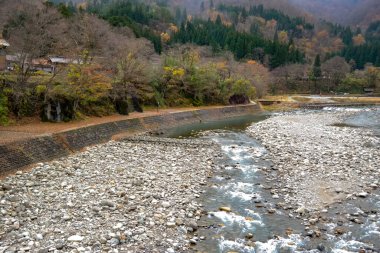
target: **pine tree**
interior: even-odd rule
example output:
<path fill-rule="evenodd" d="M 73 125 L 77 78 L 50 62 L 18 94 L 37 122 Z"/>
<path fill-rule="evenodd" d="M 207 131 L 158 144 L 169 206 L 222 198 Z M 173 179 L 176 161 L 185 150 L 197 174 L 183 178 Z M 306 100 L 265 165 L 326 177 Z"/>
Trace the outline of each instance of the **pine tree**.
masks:
<path fill-rule="evenodd" d="M 314 88 L 314 92 L 316 93 L 320 93 L 320 87 L 318 87 L 318 81 L 321 77 L 322 76 L 321 65 L 320 56 L 318 53 L 317 55 L 314 62 L 313 66 L 313 70 Z"/>
<path fill-rule="evenodd" d="M 248 16 L 248 14 L 245 8 L 244 7 L 241 13 L 242 22 L 245 23 Z"/>
<path fill-rule="evenodd" d="M 215 23 L 215 24 L 219 26 L 222 25 L 222 20 L 220 16 L 221 15 L 218 15 L 216 20 Z"/>
<path fill-rule="evenodd" d="M 186 23 L 188 16 L 186 7 L 183 11 L 182 17 L 182 21 L 185 21 Z"/>
<path fill-rule="evenodd" d="M 274 35 L 273 41 L 277 43 L 279 42 L 279 38 L 277 28 Z"/>
<path fill-rule="evenodd" d="M 202 13 L 203 12 L 205 11 L 205 5 L 203 0 L 201 3 L 200 9 Z"/>
<path fill-rule="evenodd" d="M 315 59 L 313 66 L 313 76 L 317 79 L 318 79 L 322 76 L 321 65 L 320 55 L 318 54 Z"/>

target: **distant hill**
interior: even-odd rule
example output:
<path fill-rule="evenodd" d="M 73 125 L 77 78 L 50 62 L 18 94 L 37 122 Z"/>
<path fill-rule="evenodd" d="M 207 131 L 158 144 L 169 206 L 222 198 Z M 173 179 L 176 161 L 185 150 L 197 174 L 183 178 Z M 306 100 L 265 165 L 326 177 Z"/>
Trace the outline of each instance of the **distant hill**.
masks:
<path fill-rule="evenodd" d="M 320 18 L 346 25 L 367 27 L 370 23 L 375 21 L 380 20 L 380 4 L 379 0 L 289 0 L 289 2 L 301 8 L 319 18 Z"/>
<path fill-rule="evenodd" d="M 252 5 L 257 5 L 261 4 L 268 8 L 272 8 L 280 10 L 286 14 L 293 16 L 301 16 L 306 17 L 308 21 L 322 19 L 330 21 L 334 23 L 338 23 L 343 25 L 358 26 L 365 28 L 371 23 L 380 19 L 380 4 L 379 0 L 212 0 L 157 0 L 157 2 L 165 2 L 171 6 L 178 6 L 182 8 L 187 8 L 190 14 L 199 12 L 202 1 L 207 9 L 212 1 L 215 7 L 221 3 L 229 5 L 244 6 L 248 7 Z"/>
<path fill-rule="evenodd" d="M 187 8 L 188 11 L 197 13 L 200 9 L 202 2 L 204 3 L 205 8 L 210 8 L 211 1 L 216 8 L 220 4 L 232 5 L 249 7 L 256 5 L 263 5 L 267 8 L 273 8 L 278 9 L 287 14 L 293 16 L 307 16 L 307 13 L 302 10 L 289 2 L 289 0 L 212 0 L 214 1 L 208 0 L 161 0 L 168 2 L 172 6 L 178 6 L 182 8 Z"/>
<path fill-rule="evenodd" d="M 272 8 L 280 10 L 286 14 L 292 16 L 300 16 L 304 17 L 309 21 L 321 19 L 344 25 L 367 27 L 371 23 L 380 19 L 380 0 L 136 0 L 145 3 L 150 3 L 154 2 L 173 7 L 177 6 L 181 8 L 186 8 L 189 14 L 197 14 L 200 10 L 202 3 L 208 9 L 212 1 L 214 7 L 222 3 L 223 4 L 249 7 L 249 6 L 262 4 L 267 8 Z M 49 0 L 56 3 L 59 2 L 71 2 L 76 5 L 90 0 Z"/>

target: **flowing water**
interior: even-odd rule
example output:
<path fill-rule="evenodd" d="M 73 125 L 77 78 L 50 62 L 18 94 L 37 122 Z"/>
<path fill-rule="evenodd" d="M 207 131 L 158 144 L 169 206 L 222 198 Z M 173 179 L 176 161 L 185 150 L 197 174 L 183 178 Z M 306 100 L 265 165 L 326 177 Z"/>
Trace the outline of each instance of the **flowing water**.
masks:
<path fill-rule="evenodd" d="M 225 156 L 210 182 L 210 185 L 199 201 L 203 204 L 209 214 L 199 221 L 200 227 L 194 236 L 198 243 L 193 249 L 198 252 L 216 253 L 239 252 L 243 253 L 264 252 L 335 252 L 339 253 L 348 252 L 380 252 L 380 220 L 377 212 L 380 208 L 380 196 L 375 194 L 370 198 L 363 200 L 348 201 L 344 204 L 337 204 L 330 208 L 326 216 L 335 217 L 319 227 L 323 234 L 317 238 L 306 235 L 303 220 L 291 218 L 291 212 L 276 208 L 277 201 L 270 196 L 270 184 L 261 172 L 262 168 L 272 166 L 271 162 L 263 158 L 267 151 L 259 142 L 246 134 L 244 130 L 251 124 L 266 119 L 269 115 L 258 115 L 251 117 L 242 117 L 237 119 L 192 125 L 178 128 L 169 132 L 166 136 L 181 138 L 201 138 L 214 141 L 220 146 Z M 364 127 L 372 129 L 376 133 L 380 133 L 380 108 L 360 109 L 356 115 L 348 118 L 344 125 L 355 127 Z M 364 224 L 350 224 L 348 233 L 341 236 L 334 236 L 334 229 L 337 225 L 334 218 L 347 213 L 364 216 Z M 231 207 L 231 212 L 220 211 L 220 207 Z M 345 109 L 328 108 L 324 110 L 359 110 L 359 109 Z M 369 215 L 364 215 L 362 210 L 372 210 Z"/>

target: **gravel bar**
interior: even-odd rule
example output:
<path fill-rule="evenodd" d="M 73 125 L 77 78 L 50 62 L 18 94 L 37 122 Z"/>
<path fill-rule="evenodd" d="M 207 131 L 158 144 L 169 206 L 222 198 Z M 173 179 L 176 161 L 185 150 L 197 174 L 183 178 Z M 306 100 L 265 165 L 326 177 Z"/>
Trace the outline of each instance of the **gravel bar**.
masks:
<path fill-rule="evenodd" d="M 203 192 L 208 178 L 212 173 L 216 157 L 220 156 L 219 147 L 206 141 L 188 140 L 159 139 L 148 137 L 138 137 L 91 147 L 86 151 L 48 163 L 39 164 L 29 172 L 19 172 L 0 181 L 0 252 L 172 252 L 185 252 L 189 250 L 193 234 L 197 229 L 197 221 L 204 212 L 201 204 L 197 203 L 197 199 Z"/>
<path fill-rule="evenodd" d="M 261 141 L 268 151 L 268 159 L 274 163 L 267 173 L 267 178 L 271 183 L 273 196 L 279 197 L 285 201 L 284 205 L 300 213 L 309 212 L 317 212 L 325 210 L 330 204 L 337 203 L 346 199 L 365 198 L 380 186 L 380 140 L 369 130 L 361 128 L 341 127 L 346 117 L 351 116 L 356 112 L 345 111 L 341 112 L 314 111 L 306 113 L 296 113 L 276 116 L 249 127 L 248 132 L 254 137 Z"/>

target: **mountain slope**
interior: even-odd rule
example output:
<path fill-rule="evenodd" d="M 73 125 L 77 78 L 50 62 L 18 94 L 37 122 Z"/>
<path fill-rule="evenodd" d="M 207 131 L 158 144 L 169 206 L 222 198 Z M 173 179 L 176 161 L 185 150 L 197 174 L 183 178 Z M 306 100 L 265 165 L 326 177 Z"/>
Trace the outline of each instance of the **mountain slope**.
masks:
<path fill-rule="evenodd" d="M 377 20 L 380 20 L 380 4 L 378 0 L 289 0 L 289 2 L 320 18 L 339 23 L 347 25 L 358 26 L 356 25 L 366 27 L 370 23 Z"/>

